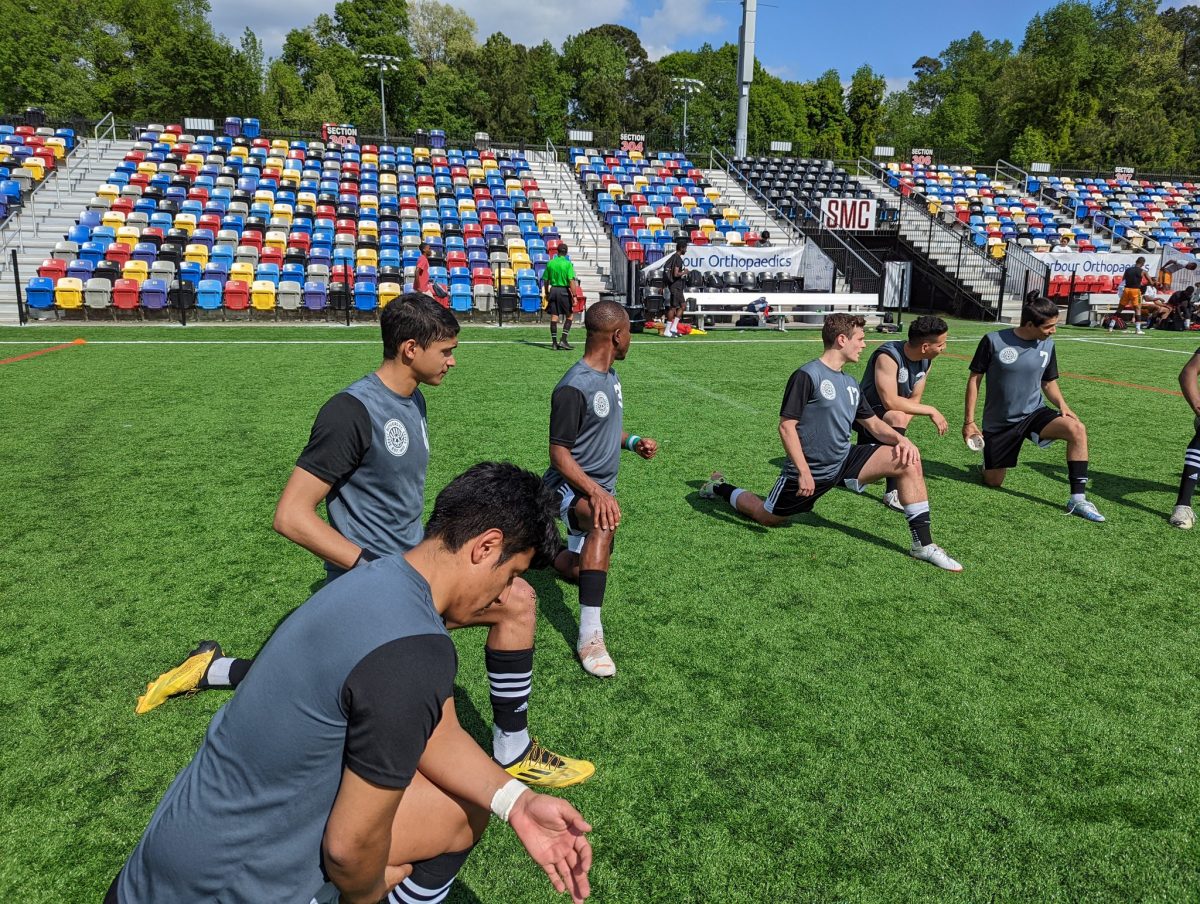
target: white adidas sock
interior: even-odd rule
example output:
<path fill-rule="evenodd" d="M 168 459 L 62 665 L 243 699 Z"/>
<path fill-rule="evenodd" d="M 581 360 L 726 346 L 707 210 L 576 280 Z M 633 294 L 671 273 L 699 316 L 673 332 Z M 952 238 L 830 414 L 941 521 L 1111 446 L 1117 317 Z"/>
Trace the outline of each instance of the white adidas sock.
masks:
<path fill-rule="evenodd" d="M 493 756 L 496 761 L 506 766 L 511 764 L 521 757 L 530 746 L 531 739 L 527 729 L 511 733 L 503 731 L 497 726 L 493 724 Z"/>
<path fill-rule="evenodd" d="M 1069 502 L 1074 503 L 1081 503 L 1085 501 L 1087 495 L 1080 493 L 1074 493 L 1069 495 Z"/>
<path fill-rule="evenodd" d="M 580 606 L 580 620 L 579 637 L 581 642 L 585 642 L 591 639 L 592 635 L 596 633 L 603 635 L 603 626 L 601 620 L 601 606 Z"/>
<path fill-rule="evenodd" d="M 207 686 L 212 688 L 231 687 L 230 678 L 230 669 L 235 660 L 231 657 L 220 657 L 212 660 L 203 678 Z"/>

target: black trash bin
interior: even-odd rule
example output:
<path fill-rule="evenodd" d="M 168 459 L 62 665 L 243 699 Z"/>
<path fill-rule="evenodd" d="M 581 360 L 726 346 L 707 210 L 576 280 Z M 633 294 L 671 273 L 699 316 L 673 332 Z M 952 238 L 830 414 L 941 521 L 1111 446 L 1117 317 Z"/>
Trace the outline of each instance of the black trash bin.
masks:
<path fill-rule="evenodd" d="M 644 333 L 645 325 L 646 309 L 644 305 L 639 304 L 637 305 L 626 305 L 625 308 L 630 320 L 630 332 L 636 334 Z"/>

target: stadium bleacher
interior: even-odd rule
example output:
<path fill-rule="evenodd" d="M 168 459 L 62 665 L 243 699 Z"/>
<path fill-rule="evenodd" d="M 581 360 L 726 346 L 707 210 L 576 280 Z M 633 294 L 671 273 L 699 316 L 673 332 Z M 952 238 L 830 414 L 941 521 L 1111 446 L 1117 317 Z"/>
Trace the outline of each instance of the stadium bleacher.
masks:
<path fill-rule="evenodd" d="M 1044 181 L 1048 193 L 1074 210 L 1079 219 L 1104 217 L 1111 221 L 1113 230 L 1117 235 L 1132 239 L 1143 237 L 1164 245 L 1172 245 L 1179 251 L 1190 252 L 1200 244 L 1200 185 L 1190 182 L 1182 182 L 1088 178 L 1074 179 L 1070 177 L 1048 176 Z"/>
<path fill-rule="evenodd" d="M 976 245 L 985 246 L 997 256 L 1002 256 L 1006 243 L 1010 240 L 1035 252 L 1049 250 L 1066 235 L 1071 251 L 1090 252 L 1111 251 L 1111 242 L 1099 236 L 1062 211 L 1055 210 L 1022 193 L 1017 187 L 973 167 L 941 164 L 924 167 L 892 162 L 886 168 L 888 184 L 905 196 L 914 195 L 927 203 L 931 214 L 938 214 L 945 210 L 953 211 L 953 217 L 969 231 Z"/>
<path fill-rule="evenodd" d="M 242 135 L 188 135 L 177 124 L 146 131 L 102 185 L 28 285 L 39 302 L 44 279 L 53 291 L 64 277 L 80 281 L 82 292 L 78 304 L 74 283 L 59 310 L 103 311 L 105 294 L 115 311 L 158 312 L 170 307 L 173 289 L 179 302 L 203 311 L 310 314 L 349 309 L 371 315 L 411 284 L 421 241 L 430 242 L 431 279 L 450 288 L 450 305 L 460 313 L 519 307 L 521 286 L 535 285 L 560 239 L 554 218 L 522 153 L 420 147 L 362 146 L 248 137 L 242 120 Z"/>
<path fill-rule="evenodd" d="M 831 160 L 787 157 L 761 157 L 734 157 L 732 163 L 738 180 L 757 189 L 766 199 L 790 219 L 796 219 L 800 212 L 801 203 L 810 210 L 820 211 L 821 200 L 828 198 L 876 198 L 873 193 L 859 184 L 851 175 Z M 877 217 L 885 220 L 889 215 L 888 205 L 880 199 Z"/>
<path fill-rule="evenodd" d="M 676 237 L 684 236 L 694 245 L 721 244 L 755 246 L 760 236 L 741 217 L 740 211 L 726 202 L 718 189 L 711 186 L 697 167 L 683 153 L 660 151 L 650 160 L 637 151 L 598 151 L 575 147 L 568 152 L 577 177 L 605 227 L 621 244 L 629 260 L 645 264 L 652 263 L 671 251 Z"/>
<path fill-rule="evenodd" d="M 64 128 L 0 125 L 0 224 L 18 210 L 33 191 L 61 164 L 77 144 L 74 130 Z"/>

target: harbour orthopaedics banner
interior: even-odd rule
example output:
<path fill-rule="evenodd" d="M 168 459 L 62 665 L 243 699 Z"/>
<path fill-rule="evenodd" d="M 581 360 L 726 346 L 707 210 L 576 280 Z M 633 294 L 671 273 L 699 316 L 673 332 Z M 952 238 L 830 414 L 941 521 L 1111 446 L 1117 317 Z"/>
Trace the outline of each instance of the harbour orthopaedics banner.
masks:
<path fill-rule="evenodd" d="M 688 269 L 703 272 L 721 272 L 726 271 L 760 273 L 772 273 L 785 272 L 792 276 L 801 276 L 804 246 L 777 246 L 758 248 L 722 245 L 697 246 L 690 245 L 684 255 L 685 265 Z M 666 261 L 673 251 L 644 269 L 643 273 L 651 273 L 665 266 Z"/>
<path fill-rule="evenodd" d="M 1152 279 L 1157 273 L 1161 257 L 1157 254 L 1117 253 L 1057 253 L 1037 252 L 1033 256 L 1047 264 L 1050 269 L 1050 276 L 1070 276 L 1073 272 L 1078 276 L 1120 276 L 1141 257 L 1146 257 L 1145 271 Z"/>

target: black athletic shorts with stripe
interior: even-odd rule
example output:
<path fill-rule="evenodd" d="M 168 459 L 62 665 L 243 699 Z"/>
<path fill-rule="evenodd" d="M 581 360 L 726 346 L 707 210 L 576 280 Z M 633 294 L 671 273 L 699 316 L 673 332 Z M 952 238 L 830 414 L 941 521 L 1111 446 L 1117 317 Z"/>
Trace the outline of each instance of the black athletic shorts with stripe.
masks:
<path fill-rule="evenodd" d="M 986 444 L 983 453 L 985 470 L 1013 468 L 1018 462 L 1021 445 L 1027 439 L 1044 448 L 1053 441 L 1040 439 L 1040 431 L 1051 422 L 1061 416 L 1060 412 L 1047 406 L 1043 406 L 1025 417 L 1021 422 L 1000 431 L 982 433 Z"/>
<path fill-rule="evenodd" d="M 786 517 L 811 511 L 817 502 L 825 493 L 849 479 L 856 479 L 865 465 L 880 445 L 875 443 L 851 446 L 848 454 L 836 476 L 830 480 L 817 483 L 813 494 L 806 497 L 797 496 L 798 482 L 797 477 L 785 471 L 781 475 L 764 503 L 765 510 L 779 517 Z"/>
<path fill-rule="evenodd" d="M 569 288 L 557 286 L 551 286 L 547 291 L 547 315 L 563 317 L 571 317 L 573 300 Z"/>

